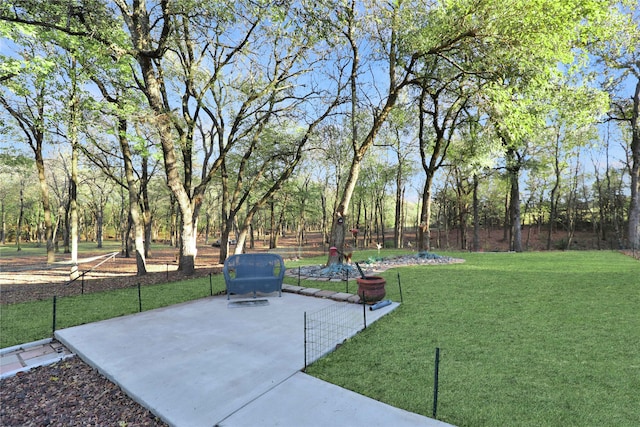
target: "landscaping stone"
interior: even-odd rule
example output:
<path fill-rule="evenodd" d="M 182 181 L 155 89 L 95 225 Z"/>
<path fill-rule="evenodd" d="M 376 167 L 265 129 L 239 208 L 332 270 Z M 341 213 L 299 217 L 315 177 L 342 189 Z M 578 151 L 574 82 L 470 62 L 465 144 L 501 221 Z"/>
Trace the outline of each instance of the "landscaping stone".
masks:
<path fill-rule="evenodd" d="M 436 254 L 429 252 L 418 252 L 418 253 L 386 258 L 370 258 L 364 261 L 359 261 L 358 263 L 366 275 L 372 275 L 394 267 L 416 265 L 434 265 L 458 263 L 464 262 L 464 260 Z M 347 264 L 337 264 L 334 266 L 327 267 L 323 265 L 305 266 L 287 270 L 287 276 L 292 277 L 296 277 L 300 274 L 308 279 L 325 281 L 329 280 L 334 281 L 343 281 L 347 279 L 355 279 L 361 276 L 355 265 Z"/>

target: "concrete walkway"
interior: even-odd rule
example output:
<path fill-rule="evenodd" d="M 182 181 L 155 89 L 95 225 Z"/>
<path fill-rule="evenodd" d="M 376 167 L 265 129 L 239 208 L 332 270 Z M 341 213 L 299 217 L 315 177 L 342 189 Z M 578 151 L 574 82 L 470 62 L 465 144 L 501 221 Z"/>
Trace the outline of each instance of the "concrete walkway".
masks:
<path fill-rule="evenodd" d="M 241 426 L 425 426 L 441 427 L 447 424 L 396 408 L 311 377 L 301 372 L 305 359 L 304 336 L 304 313 L 315 313 L 338 306 L 343 311 L 353 311 L 355 319 L 364 311 L 361 305 L 283 292 L 282 297 L 269 297 L 265 305 L 240 306 L 229 303 L 225 297 L 213 297 L 155 310 L 57 331 L 55 338 L 119 386 L 133 398 L 169 424 L 182 427 Z M 373 311 L 366 310 L 368 325 L 396 308 L 398 303 Z"/>

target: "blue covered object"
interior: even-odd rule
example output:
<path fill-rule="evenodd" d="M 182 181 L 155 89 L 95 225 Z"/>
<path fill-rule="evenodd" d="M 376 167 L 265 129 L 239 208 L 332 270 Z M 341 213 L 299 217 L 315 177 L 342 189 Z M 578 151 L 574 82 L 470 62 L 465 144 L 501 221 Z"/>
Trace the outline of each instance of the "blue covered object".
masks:
<path fill-rule="evenodd" d="M 285 272 L 284 261 L 280 255 L 271 253 L 253 253 L 249 254 L 237 254 L 230 257 L 224 262 L 223 272 L 225 279 L 227 298 L 232 294 L 253 294 L 254 299 L 258 292 L 262 294 L 278 292 L 281 297 L 283 279 Z"/>

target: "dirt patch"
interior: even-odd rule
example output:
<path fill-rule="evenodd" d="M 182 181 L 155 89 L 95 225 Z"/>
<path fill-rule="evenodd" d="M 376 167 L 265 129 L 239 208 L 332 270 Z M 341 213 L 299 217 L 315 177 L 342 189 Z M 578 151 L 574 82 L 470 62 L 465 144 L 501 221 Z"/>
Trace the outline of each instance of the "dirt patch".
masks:
<path fill-rule="evenodd" d="M 78 272 L 85 272 L 84 279 L 69 283 L 71 269 L 70 254 L 56 254 L 56 264 L 48 265 L 40 259 L 15 252 L 10 256 L 6 254 L 16 250 L 11 246 L 1 247 L 4 253 L 0 260 L 0 304 L 5 304 L 52 298 L 54 295 L 65 296 L 131 287 L 138 284 L 147 285 L 178 281 L 190 278 L 207 276 L 211 273 L 220 274 L 223 265 L 219 263 L 220 248 L 202 242 L 199 246 L 195 264 L 195 274 L 188 276 L 178 270 L 178 249 L 169 246 L 155 247 L 147 261 L 147 275 L 137 277 L 135 257 L 126 258 L 120 252 L 114 257 L 106 257 L 110 252 L 106 249 L 82 252 L 79 256 Z M 305 242 L 305 254 L 318 255 L 323 253 L 320 233 L 309 233 Z M 295 236 L 287 236 L 279 239 L 279 246 L 284 249 L 297 247 Z M 268 241 L 259 240 L 249 252 L 268 250 Z"/>
<path fill-rule="evenodd" d="M 134 258 L 127 258 L 118 253 L 115 257 L 105 257 L 105 252 L 94 251 L 81 254 L 78 266 L 78 272 L 86 272 L 83 278 L 69 284 L 71 268 L 68 255 L 60 255 L 56 264 L 49 266 L 42 263 L 34 264 L 34 258 L 17 256 L 3 259 L 0 265 L 0 303 L 4 304 L 46 299 L 50 299 L 54 295 L 65 296 L 131 287 L 138 284 L 147 285 L 178 281 L 188 278 L 200 277 L 220 273 L 222 268 L 218 261 L 219 257 L 219 249 L 204 245 L 198 250 L 195 273 L 189 276 L 178 270 L 175 248 L 162 248 L 154 250 L 151 258 L 147 260 L 148 275 L 136 276 L 136 264 Z"/>

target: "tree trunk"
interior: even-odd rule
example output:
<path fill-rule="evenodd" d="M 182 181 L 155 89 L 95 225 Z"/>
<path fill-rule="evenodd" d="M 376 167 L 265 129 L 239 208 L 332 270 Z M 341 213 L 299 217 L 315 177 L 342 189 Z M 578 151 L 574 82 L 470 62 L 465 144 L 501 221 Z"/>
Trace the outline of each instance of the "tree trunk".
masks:
<path fill-rule="evenodd" d="M 479 179 L 477 173 L 474 173 L 473 178 L 473 204 L 472 208 L 473 212 L 473 251 L 478 252 L 480 251 L 480 224 L 479 201 L 478 195 Z"/>
<path fill-rule="evenodd" d="M 458 217 L 460 236 L 460 248 L 463 250 L 468 250 L 468 231 L 467 226 L 469 210 L 469 206 L 467 201 L 468 191 L 465 187 L 466 179 L 459 177 L 456 180 L 456 185 L 457 187 L 456 192 L 458 211 Z"/>
<path fill-rule="evenodd" d="M 401 207 L 400 233 L 400 249 L 405 247 L 404 243 L 405 239 L 405 230 L 407 218 L 407 205 L 405 202 L 405 193 L 406 189 L 404 186 L 402 189 L 401 198 L 402 202 Z"/>
<path fill-rule="evenodd" d="M 385 238 L 385 234 L 384 211 L 384 197 L 380 196 L 378 199 L 379 214 L 380 230 L 381 238 L 381 242 L 384 248 Z"/>
<path fill-rule="evenodd" d="M 70 211 L 71 207 L 69 198 L 67 196 L 64 211 L 64 222 L 62 231 L 63 235 L 63 251 L 66 255 L 71 252 L 70 235 L 71 235 L 70 226 Z M 69 192 L 71 188 L 67 188 L 67 192 Z M 70 186 L 70 182 L 68 185 Z"/>
<path fill-rule="evenodd" d="M 104 206 L 101 200 L 97 207 L 96 216 L 96 236 L 97 248 L 103 248 L 103 240 Z"/>
<path fill-rule="evenodd" d="M 22 251 L 21 244 L 21 240 L 22 230 L 24 215 L 24 186 L 25 184 L 23 179 L 20 180 L 19 203 L 19 212 L 17 224 L 16 235 L 16 239 L 17 251 Z"/>
<path fill-rule="evenodd" d="M 299 210 L 297 230 L 296 235 L 296 240 L 299 247 L 304 245 L 306 222 L 305 214 L 306 212 L 306 204 L 308 196 L 308 185 L 311 177 L 306 177 L 305 181 L 301 190 L 300 210 Z"/>
<path fill-rule="evenodd" d="M 77 201 L 78 175 L 79 142 L 78 139 L 78 124 L 79 102 L 77 92 L 77 82 L 75 60 L 73 60 L 71 81 L 72 81 L 69 109 L 70 116 L 69 121 L 69 138 L 71 145 L 71 175 L 69 191 L 70 211 L 70 219 L 71 259 L 72 265 L 70 275 L 71 280 L 78 278 L 80 274 L 77 267 L 78 259 L 79 221 Z"/>
<path fill-rule="evenodd" d="M 339 202 L 334 212 L 330 236 L 330 247 L 334 247 L 338 250 L 336 252 L 330 251 L 327 263 L 327 265 L 338 264 L 342 262 L 342 254 L 344 250 L 347 226 L 346 221 L 350 203 L 360 171 L 360 163 L 364 154 L 368 148 L 373 143 L 373 139 L 364 142 L 361 146 L 360 151 L 356 148 L 358 143 L 358 136 L 356 120 L 357 106 L 357 83 L 359 63 L 359 49 L 354 36 L 354 23 L 355 7 L 354 2 L 351 2 L 350 17 L 346 34 L 352 50 L 352 59 L 350 79 L 351 95 L 351 130 L 352 146 L 354 151 L 352 161 L 346 183 Z M 376 123 L 374 117 L 374 128 Z"/>
<path fill-rule="evenodd" d="M 580 162 L 576 162 L 576 167 L 569 192 L 567 203 L 567 218 L 568 222 L 567 227 L 567 240 L 565 249 L 570 250 L 574 239 L 577 219 L 577 201 L 578 195 L 577 191 L 578 185 L 579 163 Z"/>
<path fill-rule="evenodd" d="M 44 222 L 47 257 L 47 263 L 50 264 L 55 262 L 55 255 L 53 237 L 53 225 L 49 194 L 49 187 L 46 180 L 44 160 L 42 154 L 42 142 L 37 143 L 37 149 L 35 155 L 37 169 L 44 216 Z"/>
<path fill-rule="evenodd" d="M 321 232 L 322 230 L 322 247 L 325 248 L 325 245 L 328 241 L 329 236 L 328 229 L 328 224 L 327 203 L 326 196 L 323 191 L 321 195 L 322 217 Z"/>
<path fill-rule="evenodd" d="M 44 222 L 47 256 L 47 264 L 55 263 L 55 246 L 53 240 L 53 224 L 48 185 L 46 181 L 45 167 L 43 153 L 44 131 L 37 123 L 43 123 L 45 115 L 45 84 L 42 83 L 35 88 L 35 97 L 34 110 L 26 115 L 18 110 L 14 109 L 2 99 L 2 103 L 9 112 L 21 125 L 20 127 L 24 130 L 27 135 L 27 139 L 34 153 L 40 189 L 41 199 L 44 216 Z M 2 231 L 0 231 L 2 243 L 4 244 L 6 236 L 6 230 L 4 220 L 4 203 L 3 206 Z"/>
<path fill-rule="evenodd" d="M 0 200 L 0 219 L 1 223 L 0 230 L 0 243 L 4 245 L 6 242 L 6 216 L 4 200 Z"/>
<path fill-rule="evenodd" d="M 178 214 L 174 195 L 172 193 L 170 196 L 169 223 L 169 245 L 172 247 L 178 247 L 179 244 L 178 239 Z"/>
<path fill-rule="evenodd" d="M 522 241 L 521 218 L 520 202 L 519 181 L 519 163 L 513 150 L 508 150 L 507 155 L 508 159 L 507 161 L 508 165 L 507 170 L 509 174 L 510 186 L 510 202 L 509 209 L 510 213 L 511 239 L 511 249 L 516 252 L 522 252 Z"/>
<path fill-rule="evenodd" d="M 149 181 L 148 160 L 148 156 L 143 156 L 141 168 L 142 168 L 142 177 L 140 181 L 140 193 L 142 197 L 142 217 L 144 234 L 143 241 L 143 252 L 145 260 L 151 257 L 152 229 L 153 218 L 149 198 L 148 187 Z M 146 271 L 146 265 L 145 267 L 145 273 Z"/>
<path fill-rule="evenodd" d="M 274 248 L 278 248 L 278 241 L 279 237 L 284 235 L 285 225 L 285 214 L 287 210 L 287 206 L 288 198 L 285 198 L 280 211 L 277 222 L 276 227 L 276 232 L 274 236 Z"/>
<path fill-rule="evenodd" d="M 557 213 L 559 198 L 558 190 L 560 185 L 561 175 L 559 155 L 559 146 L 560 142 L 559 140 L 560 136 L 556 135 L 554 166 L 555 181 L 550 196 L 550 210 L 548 230 L 546 250 L 551 250 L 552 237 L 557 217 Z"/>
<path fill-rule="evenodd" d="M 399 160 L 398 169 L 396 175 L 396 190 L 395 201 L 394 224 L 394 241 L 393 248 L 402 248 L 402 223 L 403 201 L 403 194 L 404 190 L 402 187 L 402 166 L 400 162 L 400 156 L 398 153 L 398 162 Z"/>
<path fill-rule="evenodd" d="M 79 220 L 77 202 L 77 190 L 78 178 L 77 174 L 78 168 L 78 152 L 77 141 L 73 142 L 72 143 L 71 177 L 69 191 L 70 208 L 69 212 L 70 238 L 70 248 L 72 265 L 70 275 L 71 280 L 75 279 L 80 276 L 77 269 L 78 255 L 78 242 L 79 238 L 78 225 Z"/>
<path fill-rule="evenodd" d="M 396 181 L 396 199 L 394 215 L 393 234 L 393 247 L 397 249 L 402 248 L 402 190 Z"/>
<path fill-rule="evenodd" d="M 432 202 L 432 189 L 433 175 L 428 174 L 424 186 L 422 194 L 422 207 L 420 217 L 420 223 L 418 229 L 418 239 L 417 246 L 419 251 L 427 251 L 431 250 L 430 240 L 431 238 L 430 222 Z"/>
<path fill-rule="evenodd" d="M 205 216 L 205 230 L 204 243 L 208 245 L 209 243 L 209 239 L 212 227 L 211 226 L 212 220 L 212 216 L 208 211 Z"/>
<path fill-rule="evenodd" d="M 426 87 L 422 87 L 420 95 L 419 102 L 419 140 L 421 161 L 424 172 L 425 171 L 426 179 L 422 197 L 423 206 L 418 233 L 419 237 L 418 242 L 418 250 L 428 250 L 431 248 L 430 241 L 431 234 L 430 227 L 432 187 L 435 175 L 439 167 L 439 159 L 442 152 L 446 152 L 446 147 L 449 143 L 445 140 L 446 122 L 446 118 L 441 125 L 438 121 L 439 117 L 436 111 L 431 112 L 432 130 L 435 134 L 433 138 L 433 146 L 429 142 L 432 134 L 426 130 L 425 115 L 427 112 L 425 106 L 425 100 L 426 96 L 430 96 L 436 106 L 438 102 L 438 97 L 428 94 Z M 427 151 L 430 147 L 431 151 L 430 155 L 427 155 Z"/>
<path fill-rule="evenodd" d="M 630 173 L 631 189 L 629 213 L 628 235 L 631 247 L 635 250 L 640 249 L 640 125 L 639 121 L 640 109 L 640 79 L 637 80 L 633 100 L 633 106 L 631 122 L 632 139 L 631 144 L 631 158 Z"/>
<path fill-rule="evenodd" d="M 277 233 L 276 227 L 275 210 L 275 203 L 272 201 L 270 204 L 270 230 L 269 245 L 269 249 L 275 249 L 277 246 L 277 238 L 275 237 Z"/>
<path fill-rule="evenodd" d="M 195 260 L 197 252 L 196 242 L 197 236 L 196 225 L 193 220 L 189 220 L 187 225 L 183 224 L 182 227 L 180 236 L 181 240 L 180 249 L 178 270 L 183 272 L 188 275 L 195 273 Z"/>
<path fill-rule="evenodd" d="M 352 93 L 351 97 L 352 107 L 352 143 L 354 154 L 346 184 L 337 208 L 334 212 L 331 230 L 330 246 L 336 247 L 338 251 L 343 252 L 347 226 L 346 221 L 350 203 L 359 175 L 362 158 L 373 143 L 379 131 L 396 103 L 401 90 L 408 82 L 409 73 L 405 74 L 404 80 L 399 84 L 396 80 L 396 36 L 395 32 L 397 20 L 397 9 L 394 9 L 393 22 L 391 26 L 391 38 L 388 52 L 389 68 L 389 87 L 386 101 L 381 109 L 376 109 L 376 113 L 373 118 L 370 130 L 359 146 L 355 123 L 357 108 L 357 101 L 356 92 L 359 67 L 359 50 L 353 33 L 356 23 L 351 20 L 347 31 L 347 37 L 352 49 L 352 64 L 350 78 Z M 341 259 L 341 255 L 332 255 L 330 251 L 327 265 L 339 263 Z M 352 18 L 355 14 L 355 6 L 352 1 L 351 6 Z"/>
<path fill-rule="evenodd" d="M 505 192 L 504 205 L 503 204 L 504 210 L 504 214 L 503 219 L 504 217 L 503 228 L 503 241 L 509 241 L 509 247 L 511 247 L 510 238 L 511 233 L 510 228 L 511 219 L 510 218 L 510 208 L 509 210 L 510 202 L 510 195 L 509 191 Z"/>
<path fill-rule="evenodd" d="M 333 216 L 333 221 L 330 238 L 330 246 L 337 248 L 337 255 L 330 252 L 327 264 L 330 265 L 342 262 L 342 254 L 345 250 L 345 240 L 348 228 L 347 221 L 348 209 L 359 177 L 361 161 L 361 156 L 355 155 L 352 162 L 347 180 L 346 186 L 343 192 L 341 200 Z"/>
<path fill-rule="evenodd" d="M 144 238 L 145 234 L 139 210 L 139 194 L 133 167 L 133 161 L 128 140 L 126 136 L 127 127 L 127 123 L 125 119 L 118 120 L 118 132 L 121 151 L 123 155 L 125 176 L 127 182 L 129 206 L 129 215 L 134 233 L 134 242 L 136 258 L 137 275 L 140 276 L 147 274 L 145 245 Z M 128 238 L 127 240 L 127 248 L 128 246 Z"/>
<path fill-rule="evenodd" d="M 358 205 L 358 213 L 356 217 L 355 228 L 362 228 L 362 234 L 363 248 L 368 235 L 372 228 L 373 221 L 370 213 L 367 207 L 367 203 L 364 198 L 360 198 Z M 353 236 L 354 246 L 357 249 L 357 235 Z M 362 223 L 360 217 L 362 207 L 362 213 L 364 217 Z"/>
<path fill-rule="evenodd" d="M 192 204 L 188 193 L 182 183 L 180 175 L 180 167 L 175 152 L 174 135 L 169 111 L 166 111 L 159 80 L 150 57 L 140 53 L 137 58 L 144 80 L 145 93 L 150 106 L 154 113 L 156 129 L 160 138 L 160 143 L 162 150 L 167 184 L 175 198 L 181 212 L 181 221 L 179 263 L 178 270 L 188 275 L 193 274 L 195 270 L 195 258 L 197 254 L 197 210 L 202 200 L 198 199 Z M 149 34 L 136 34 L 150 44 Z"/>

